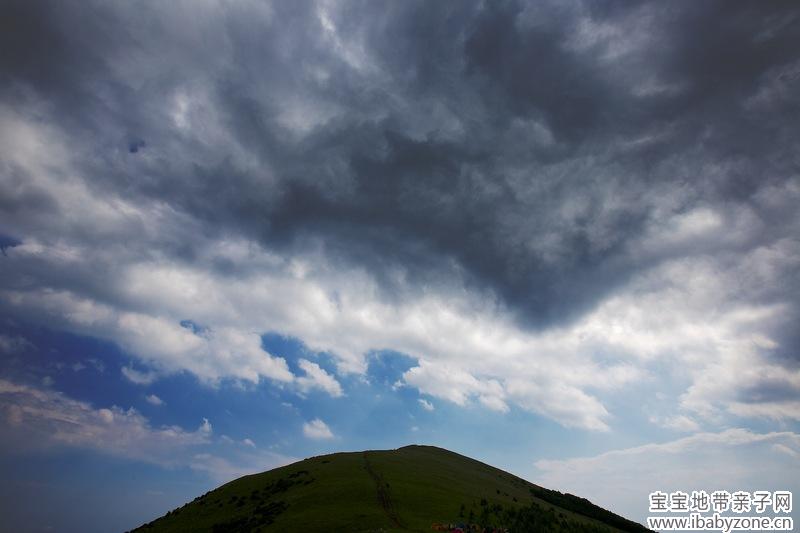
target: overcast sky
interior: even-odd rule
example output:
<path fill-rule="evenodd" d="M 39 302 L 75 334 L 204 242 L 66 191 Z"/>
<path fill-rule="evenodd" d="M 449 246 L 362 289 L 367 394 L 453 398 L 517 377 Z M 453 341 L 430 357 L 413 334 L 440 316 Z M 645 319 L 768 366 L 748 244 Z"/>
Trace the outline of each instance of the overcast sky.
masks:
<path fill-rule="evenodd" d="M 644 520 L 650 490 L 800 489 L 800 13 L 797 2 L 392 2 L 4 0 L 0 30 L 0 511 L 16 531 L 110 531 L 135 527 L 229 479 L 320 453 L 421 443 L 440 445 L 491 463 L 546 486 L 575 493 L 631 518 Z"/>

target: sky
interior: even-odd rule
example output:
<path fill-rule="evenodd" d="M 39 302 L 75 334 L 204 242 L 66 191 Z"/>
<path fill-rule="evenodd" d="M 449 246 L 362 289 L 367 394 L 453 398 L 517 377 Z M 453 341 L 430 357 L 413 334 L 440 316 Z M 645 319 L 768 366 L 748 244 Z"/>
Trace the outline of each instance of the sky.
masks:
<path fill-rule="evenodd" d="M 138 526 L 228 480 L 327 452 L 433 444 L 473 457 L 550 488 L 572 492 L 632 519 L 644 521 L 651 490 L 800 490 L 800 327 L 800 6 L 795 2 L 677 2 L 555 1 L 519 2 L 178 0 L 167 2 L 4 0 L 0 34 L 0 512 L 11 531 L 121 531 Z"/>

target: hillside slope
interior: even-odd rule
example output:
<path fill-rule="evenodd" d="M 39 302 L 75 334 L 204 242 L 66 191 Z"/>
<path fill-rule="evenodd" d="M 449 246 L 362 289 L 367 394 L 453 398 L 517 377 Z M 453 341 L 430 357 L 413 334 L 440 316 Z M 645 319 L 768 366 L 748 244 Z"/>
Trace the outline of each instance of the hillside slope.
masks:
<path fill-rule="evenodd" d="M 488 528 L 507 528 L 511 531 L 636 531 L 648 531 L 640 525 L 613 514 L 583 499 L 538 487 L 506 472 L 447 450 L 428 446 L 408 446 L 396 450 L 341 453 L 315 457 L 259 474 L 245 476 L 215 489 L 158 519 L 135 530 L 139 532 L 249 532 L 253 531 L 320 532 L 340 531 L 369 532 L 449 530 L 451 524 L 472 524 Z"/>

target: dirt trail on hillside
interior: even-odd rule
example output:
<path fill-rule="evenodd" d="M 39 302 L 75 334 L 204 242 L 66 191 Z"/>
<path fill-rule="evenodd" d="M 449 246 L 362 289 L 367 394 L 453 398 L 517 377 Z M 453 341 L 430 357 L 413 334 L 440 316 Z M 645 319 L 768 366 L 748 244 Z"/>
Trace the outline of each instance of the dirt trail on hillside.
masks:
<path fill-rule="evenodd" d="M 368 458 L 366 450 L 363 455 L 366 470 L 375 483 L 376 487 L 378 500 L 385 513 L 394 525 L 401 529 L 406 529 L 399 516 L 393 502 L 388 488 L 381 475 L 374 471 Z"/>

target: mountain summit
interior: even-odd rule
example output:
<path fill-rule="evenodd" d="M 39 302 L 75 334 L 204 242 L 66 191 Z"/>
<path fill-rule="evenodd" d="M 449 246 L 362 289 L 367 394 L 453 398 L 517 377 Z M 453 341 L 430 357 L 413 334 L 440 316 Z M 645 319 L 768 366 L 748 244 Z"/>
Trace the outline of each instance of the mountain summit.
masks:
<path fill-rule="evenodd" d="M 134 531 L 139 532 L 329 532 L 333 531 L 372 532 L 417 531 L 499 531 L 520 532 L 537 531 L 646 532 L 646 528 L 597 506 L 585 499 L 540 487 L 499 469 L 444 449 L 428 446 L 411 445 L 394 450 L 339 453 L 311 458 L 262 473 L 242 477 L 207 493 Z"/>

